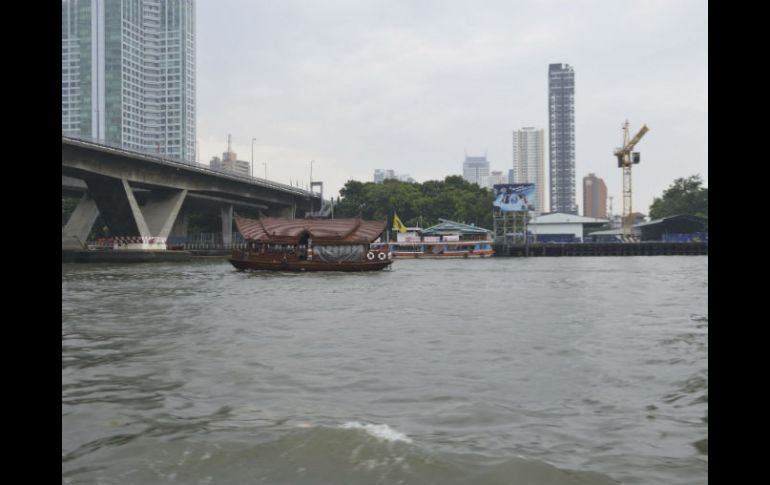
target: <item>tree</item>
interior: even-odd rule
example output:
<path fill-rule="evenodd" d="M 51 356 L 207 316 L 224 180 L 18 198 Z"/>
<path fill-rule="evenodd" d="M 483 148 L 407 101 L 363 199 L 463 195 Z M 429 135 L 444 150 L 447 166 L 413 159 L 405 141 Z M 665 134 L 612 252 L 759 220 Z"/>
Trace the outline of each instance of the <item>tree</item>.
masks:
<path fill-rule="evenodd" d="M 421 225 L 428 226 L 438 223 L 440 218 L 475 224 L 480 227 L 492 227 L 492 208 L 493 196 L 490 190 L 468 182 L 459 176 L 447 176 L 444 181 L 431 180 L 421 184 L 387 180 L 382 183 L 348 181 L 340 191 L 341 200 L 335 208 L 335 215 L 339 217 L 354 217 L 359 216 L 369 220 L 381 220 L 388 216 L 391 209 L 396 211 L 403 223 L 408 226 Z"/>
<path fill-rule="evenodd" d="M 699 174 L 684 178 L 677 178 L 663 193 L 662 197 L 654 199 L 649 211 L 650 219 L 657 219 L 677 215 L 691 215 L 703 217 L 708 219 L 708 187 L 702 187 L 703 182 Z"/>

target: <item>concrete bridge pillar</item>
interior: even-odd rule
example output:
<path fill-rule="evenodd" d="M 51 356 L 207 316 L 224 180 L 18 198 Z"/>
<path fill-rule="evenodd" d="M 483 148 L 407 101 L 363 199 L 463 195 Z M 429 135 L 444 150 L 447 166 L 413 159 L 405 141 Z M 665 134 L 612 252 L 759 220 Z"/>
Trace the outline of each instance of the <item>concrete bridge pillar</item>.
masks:
<path fill-rule="evenodd" d="M 95 202 L 88 194 L 84 194 L 80 201 L 62 230 L 62 249 L 84 249 L 85 247 L 87 238 L 99 214 L 99 211 Z"/>
<path fill-rule="evenodd" d="M 89 195 L 94 200 L 105 223 L 113 236 L 122 237 L 137 236 L 141 235 L 138 223 L 133 215 L 134 207 L 141 215 L 132 192 L 126 181 L 105 177 L 91 177 L 86 180 Z M 142 217 L 141 221 L 146 231 L 146 225 Z"/>
<path fill-rule="evenodd" d="M 233 205 L 227 205 L 221 208 L 222 227 L 223 243 L 224 245 L 228 245 L 232 244 L 233 218 Z"/>
<path fill-rule="evenodd" d="M 91 177 L 86 180 L 88 190 L 105 222 L 116 242 L 115 249 L 149 249 L 162 250 L 166 249 L 166 239 L 170 234 L 188 190 L 171 189 L 155 190 L 148 194 L 146 203 L 140 207 L 127 180 L 104 177 Z"/>
<path fill-rule="evenodd" d="M 185 198 L 187 194 L 187 189 L 181 190 L 158 190 L 151 192 L 149 197 L 142 209 L 142 215 L 146 222 L 148 230 L 147 237 L 153 237 L 165 239 L 170 235 L 176 221 Z"/>

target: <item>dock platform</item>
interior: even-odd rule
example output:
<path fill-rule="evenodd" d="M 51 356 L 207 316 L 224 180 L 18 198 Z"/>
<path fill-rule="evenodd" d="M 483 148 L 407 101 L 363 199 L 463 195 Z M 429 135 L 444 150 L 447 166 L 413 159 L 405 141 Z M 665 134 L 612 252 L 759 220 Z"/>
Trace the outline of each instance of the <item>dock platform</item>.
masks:
<path fill-rule="evenodd" d="M 523 257 L 546 256 L 554 257 L 571 256 L 650 256 L 673 255 L 708 255 L 708 242 L 703 241 L 697 242 L 656 242 L 612 243 L 537 243 L 526 245 L 512 245 L 494 244 L 495 256 L 504 257 Z"/>

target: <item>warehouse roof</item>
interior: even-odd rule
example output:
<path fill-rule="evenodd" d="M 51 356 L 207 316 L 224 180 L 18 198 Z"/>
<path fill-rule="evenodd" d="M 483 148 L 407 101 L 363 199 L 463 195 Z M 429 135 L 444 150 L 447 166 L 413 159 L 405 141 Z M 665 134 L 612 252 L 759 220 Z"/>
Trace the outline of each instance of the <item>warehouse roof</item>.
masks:
<path fill-rule="evenodd" d="M 606 224 L 610 222 L 608 219 L 602 219 L 582 216 L 571 214 L 555 212 L 539 216 L 530 221 L 530 224 L 566 224 L 570 223 L 589 224 Z"/>

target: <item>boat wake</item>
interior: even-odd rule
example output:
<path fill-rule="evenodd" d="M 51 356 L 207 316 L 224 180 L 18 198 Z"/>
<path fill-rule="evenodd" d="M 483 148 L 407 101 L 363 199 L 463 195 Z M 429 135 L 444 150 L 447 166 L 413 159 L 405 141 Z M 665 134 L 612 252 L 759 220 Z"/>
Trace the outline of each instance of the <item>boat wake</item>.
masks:
<path fill-rule="evenodd" d="M 355 421 L 353 422 L 346 422 L 340 427 L 343 429 L 360 429 L 364 431 L 368 434 L 378 439 L 391 442 L 401 441 L 407 443 L 412 443 L 413 441 L 404 434 L 397 431 L 385 424 L 375 425 L 377 424 L 363 424 Z"/>
<path fill-rule="evenodd" d="M 99 460 L 89 462 L 87 467 L 71 461 L 63 471 L 63 483 L 109 479 L 111 483 L 156 483 L 168 481 L 183 483 L 266 483 L 323 484 L 358 483 L 386 484 L 501 485 L 505 484 L 552 485 L 606 485 L 619 483 L 605 475 L 593 472 L 561 469 L 543 462 L 516 457 L 495 458 L 473 453 L 452 453 L 440 452 L 386 424 L 370 424 L 352 421 L 336 426 L 310 426 L 306 423 L 231 442 L 192 439 L 149 442 L 140 437 L 110 450 L 102 448 Z"/>

